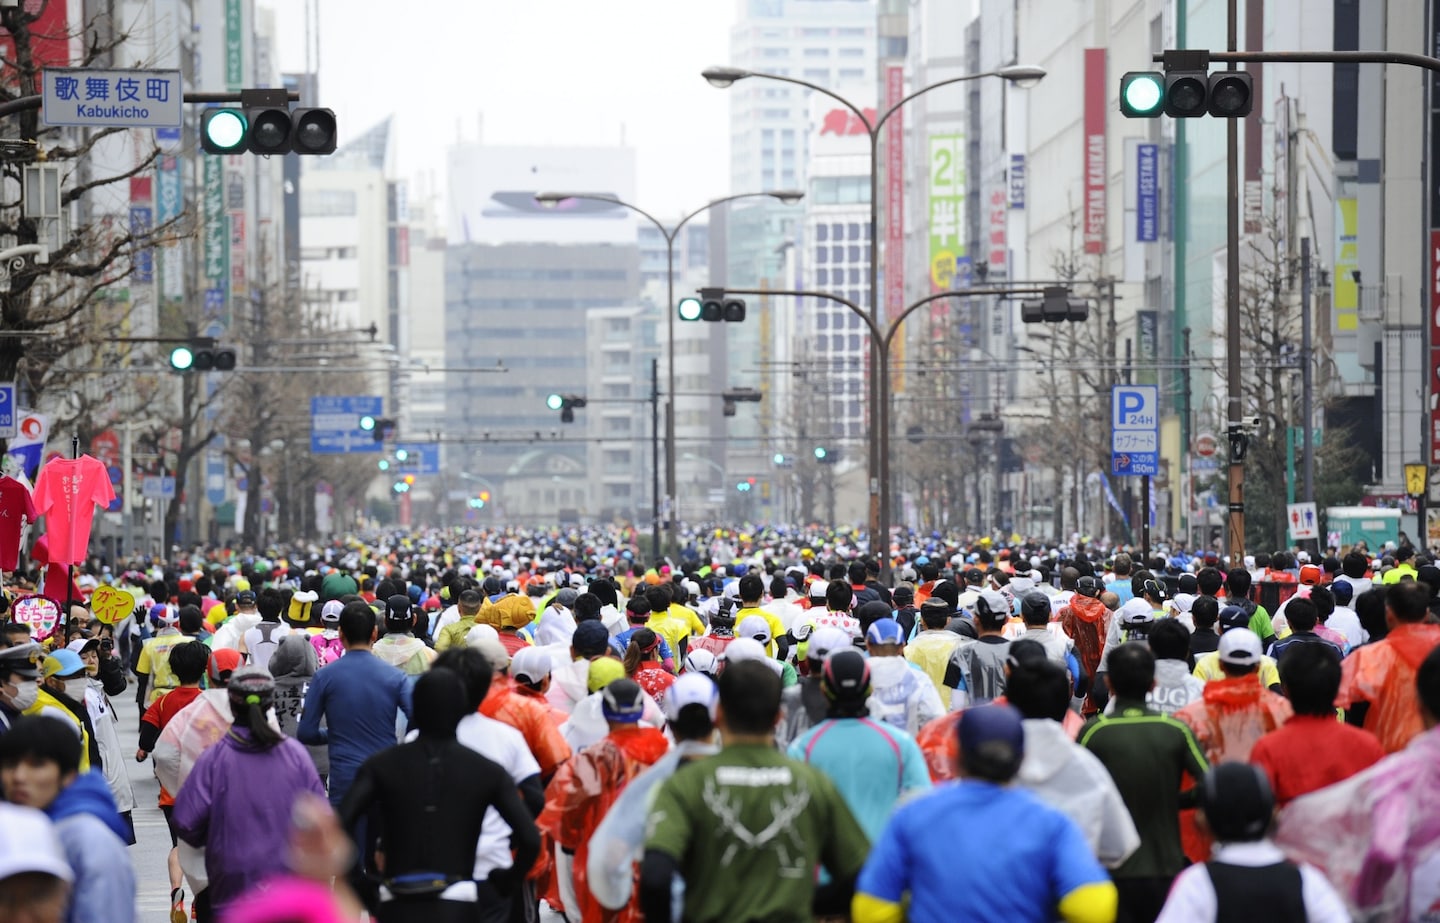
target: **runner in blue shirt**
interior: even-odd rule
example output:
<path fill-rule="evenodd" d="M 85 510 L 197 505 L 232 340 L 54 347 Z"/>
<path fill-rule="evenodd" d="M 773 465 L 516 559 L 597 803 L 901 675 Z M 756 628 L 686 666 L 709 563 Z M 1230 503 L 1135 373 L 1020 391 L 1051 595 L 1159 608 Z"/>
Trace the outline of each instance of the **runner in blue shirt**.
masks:
<path fill-rule="evenodd" d="M 899 807 L 872 849 L 859 878 L 852 906 L 853 923 L 940 923 L 958 919 L 980 923 L 1049 923 L 1058 917 L 1070 923 L 1112 923 L 1117 909 L 1116 889 L 1072 820 L 1010 784 L 1024 759 L 1024 734 L 1021 716 L 1013 707 L 991 705 L 966 710 L 959 723 L 960 781 L 942 786 Z M 982 846 L 983 854 L 972 861 L 955 862 L 957 836 Z"/>

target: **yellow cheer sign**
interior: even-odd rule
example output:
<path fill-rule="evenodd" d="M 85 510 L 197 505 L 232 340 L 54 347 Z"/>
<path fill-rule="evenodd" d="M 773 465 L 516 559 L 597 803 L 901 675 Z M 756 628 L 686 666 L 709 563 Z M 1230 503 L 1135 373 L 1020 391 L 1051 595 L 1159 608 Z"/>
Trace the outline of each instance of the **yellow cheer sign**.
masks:
<path fill-rule="evenodd" d="M 135 598 L 128 592 L 109 586 L 99 586 L 93 593 L 90 600 L 91 609 L 96 619 L 103 623 L 112 625 L 121 621 L 131 613 L 135 607 Z"/>

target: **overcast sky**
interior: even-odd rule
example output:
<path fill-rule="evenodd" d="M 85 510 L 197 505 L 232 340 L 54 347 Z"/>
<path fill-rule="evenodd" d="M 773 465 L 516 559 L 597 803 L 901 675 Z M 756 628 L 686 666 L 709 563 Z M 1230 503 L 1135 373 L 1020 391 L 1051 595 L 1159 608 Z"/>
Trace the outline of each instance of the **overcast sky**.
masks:
<path fill-rule="evenodd" d="M 336 111 L 343 142 L 393 112 L 397 118 L 396 166 L 399 177 L 414 180 L 427 173 L 443 186 L 446 148 L 459 137 L 473 142 L 482 128 L 486 143 L 551 145 L 627 143 L 637 150 L 639 206 L 671 216 L 729 192 L 727 93 L 708 86 L 698 74 L 707 65 L 728 63 L 729 31 L 735 16 L 735 0 L 402 0 L 319 0 L 319 103 Z M 298 0 L 260 0 L 276 10 L 282 70 L 304 70 L 304 4 Z"/>

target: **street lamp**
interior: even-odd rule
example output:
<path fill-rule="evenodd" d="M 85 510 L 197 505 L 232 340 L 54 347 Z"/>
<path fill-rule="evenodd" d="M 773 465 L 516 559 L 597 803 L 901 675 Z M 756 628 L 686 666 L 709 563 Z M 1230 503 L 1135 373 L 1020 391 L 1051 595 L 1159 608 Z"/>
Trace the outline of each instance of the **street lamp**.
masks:
<path fill-rule="evenodd" d="M 675 416 L 675 324 L 678 308 L 674 293 L 674 262 L 675 244 L 681 230 L 693 219 L 720 204 L 747 198 L 771 197 L 786 205 L 798 204 L 804 197 L 803 190 L 773 190 L 769 191 L 736 194 L 716 199 L 685 215 L 669 229 L 658 219 L 644 209 L 611 195 L 579 192 L 543 192 L 535 195 L 535 201 L 543 207 L 555 208 L 565 201 L 578 199 L 609 202 L 632 211 L 646 219 L 659 231 L 667 244 L 667 294 L 665 311 L 667 332 L 667 392 L 665 429 L 666 506 L 669 512 L 669 545 L 672 550 L 678 549 L 676 485 Z M 659 504 L 654 504 L 653 535 L 656 548 L 660 546 L 661 513 Z"/>
<path fill-rule="evenodd" d="M 799 85 L 833 99 L 854 114 L 869 136 L 870 175 L 869 224 L 870 254 L 868 272 L 869 319 L 872 333 L 879 332 L 885 314 L 880 303 L 878 279 L 879 255 L 879 148 L 882 128 L 888 119 L 907 103 L 938 88 L 989 77 L 999 78 L 1022 88 L 1032 87 L 1046 76 L 1046 69 L 1037 66 L 1015 64 L 988 71 L 945 79 L 915 90 L 878 115 L 867 117 L 863 109 L 844 97 L 820 85 L 798 78 L 731 67 L 712 67 L 702 71 L 702 77 L 714 87 L 724 89 L 743 79 L 754 77 Z M 889 573 L 889 545 L 888 526 L 881 532 L 881 506 L 888 504 L 888 500 L 878 495 L 886 480 L 880 473 L 887 463 L 878 456 L 878 440 L 871 439 L 868 466 L 871 500 L 872 551 L 877 545 L 884 573 Z M 882 387 L 872 373 L 868 389 L 870 407 L 878 409 Z M 872 367 L 879 368 L 882 362 L 881 347 L 873 335 L 871 341 Z M 873 415 L 872 428 L 879 425 L 879 415 Z"/>

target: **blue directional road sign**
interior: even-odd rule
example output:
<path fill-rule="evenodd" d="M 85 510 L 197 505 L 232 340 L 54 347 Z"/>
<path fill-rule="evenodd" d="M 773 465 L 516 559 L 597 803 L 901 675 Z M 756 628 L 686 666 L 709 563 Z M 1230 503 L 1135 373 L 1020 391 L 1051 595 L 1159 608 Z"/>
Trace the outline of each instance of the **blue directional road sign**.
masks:
<path fill-rule="evenodd" d="M 1116 385 L 1112 390 L 1112 474 L 1124 476 L 1152 476 L 1159 473 L 1159 410 L 1158 387 L 1153 385 Z"/>
<path fill-rule="evenodd" d="M 436 444 L 414 443 L 396 444 L 395 450 L 397 457 L 402 450 L 407 455 L 403 461 L 397 461 L 398 472 L 425 475 L 440 474 L 440 446 Z"/>
<path fill-rule="evenodd" d="M 0 385 L 0 438 L 13 439 L 18 435 L 18 419 L 16 409 L 16 390 L 14 382 Z"/>
<path fill-rule="evenodd" d="M 315 396 L 311 402 L 311 453 L 316 454 L 344 454 L 378 452 L 382 451 L 382 444 L 375 441 L 374 433 L 360 428 L 361 417 L 380 418 L 383 410 L 383 399 L 378 396 Z"/>

